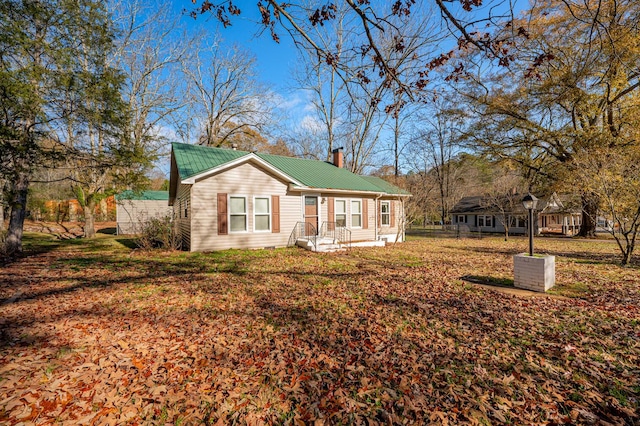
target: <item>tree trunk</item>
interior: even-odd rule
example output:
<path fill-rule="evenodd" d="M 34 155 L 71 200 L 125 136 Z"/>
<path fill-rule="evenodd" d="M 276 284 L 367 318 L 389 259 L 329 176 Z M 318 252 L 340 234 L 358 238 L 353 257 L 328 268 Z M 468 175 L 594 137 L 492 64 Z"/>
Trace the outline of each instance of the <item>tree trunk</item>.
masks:
<path fill-rule="evenodd" d="M 86 202 L 83 208 L 84 214 L 84 238 L 93 238 L 96 236 L 95 225 L 95 208 L 96 204 L 94 199 L 91 197 Z"/>
<path fill-rule="evenodd" d="M 104 222 L 108 220 L 108 203 L 106 198 L 102 198 L 102 199 L 99 204 L 100 208 L 99 209 L 100 213 L 99 220 Z"/>
<path fill-rule="evenodd" d="M 597 195 L 590 193 L 586 193 L 582 195 L 582 222 L 579 234 L 580 237 L 595 237 L 596 231 L 596 224 L 599 200 Z"/>
<path fill-rule="evenodd" d="M 622 266 L 628 266 L 631 262 L 635 246 L 637 235 L 637 227 L 636 230 L 632 230 L 629 236 L 626 236 L 626 244 L 623 251 Z"/>
<path fill-rule="evenodd" d="M 29 181 L 28 172 L 22 171 L 17 173 L 15 181 L 11 183 L 10 200 L 10 205 L 11 209 L 9 225 L 5 245 L 6 253 L 11 256 L 22 252 L 22 242 L 24 221 L 26 216 L 26 210 Z"/>
<path fill-rule="evenodd" d="M 0 194 L 0 233 L 2 233 L 5 229 L 5 225 L 4 206 L 4 196 Z"/>

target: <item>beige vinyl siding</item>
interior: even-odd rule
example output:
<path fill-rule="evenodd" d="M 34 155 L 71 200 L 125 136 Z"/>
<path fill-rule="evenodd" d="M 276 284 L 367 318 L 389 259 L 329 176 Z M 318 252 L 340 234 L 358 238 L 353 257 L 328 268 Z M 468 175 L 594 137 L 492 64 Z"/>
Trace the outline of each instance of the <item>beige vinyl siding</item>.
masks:
<path fill-rule="evenodd" d="M 140 233 L 143 227 L 147 222 L 151 218 L 157 217 L 158 218 L 167 216 L 172 214 L 172 208 L 168 205 L 168 201 L 154 200 L 117 200 L 116 205 L 117 231 L 118 235 L 135 234 Z"/>
<path fill-rule="evenodd" d="M 191 195 L 191 185 L 179 184 L 178 187 L 175 201 L 173 207 L 174 220 L 176 221 L 178 229 L 182 242 L 182 248 L 185 250 L 189 250 L 191 246 L 191 221 L 193 214 Z M 184 202 L 188 201 L 187 216 L 185 219 L 184 215 Z"/>
<path fill-rule="evenodd" d="M 346 200 L 346 223 L 347 227 L 351 232 L 352 241 L 375 240 L 375 218 L 374 197 L 350 196 L 347 194 L 339 194 L 323 193 L 320 197 L 326 201 L 320 203 L 321 213 L 321 222 L 335 222 L 335 213 L 336 209 L 334 207 L 334 217 L 329 217 L 327 204 L 329 197 L 334 197 L 334 203 L 339 200 Z M 367 203 L 366 212 L 367 210 L 367 219 L 368 225 L 367 229 L 360 227 L 355 229 L 352 225 L 352 205 L 351 201 L 361 201 L 361 213 L 364 214 L 365 208 L 362 204 Z M 365 222 L 364 217 L 361 215 L 361 224 Z"/>
<path fill-rule="evenodd" d="M 296 222 L 301 220 L 301 212 L 300 197 L 296 194 L 288 193 L 288 183 L 284 182 L 258 167 L 250 163 L 245 163 L 238 166 L 209 177 L 195 183 L 192 188 L 191 197 L 191 251 L 213 251 L 234 248 L 249 248 L 282 247 L 287 245 L 289 237 Z M 218 235 L 217 210 L 217 193 L 225 193 L 228 197 L 235 196 L 241 196 L 246 197 L 247 207 L 247 232 L 229 232 L 225 235 Z M 270 197 L 274 195 L 279 196 L 280 208 L 280 232 L 254 232 L 254 197 L 259 196 Z M 271 206 L 271 220 L 273 220 L 273 206 Z"/>
<path fill-rule="evenodd" d="M 389 241 L 395 241 L 395 237 L 399 236 L 399 241 L 403 241 L 404 233 L 404 228 L 402 230 L 404 213 L 403 210 L 403 204 L 402 200 L 395 198 L 381 198 L 379 201 L 390 201 L 393 211 L 391 215 L 392 226 L 383 226 L 378 222 L 378 235 L 384 238 L 385 235 L 394 236 Z M 378 202 L 375 208 L 375 213 L 379 218 L 380 202 Z M 400 233 L 398 232 L 400 227 Z"/>
<path fill-rule="evenodd" d="M 375 219 L 372 214 L 375 212 L 374 205 L 374 198 L 360 197 L 349 197 L 347 205 L 347 225 L 351 232 L 352 241 L 358 241 L 375 240 Z M 367 230 L 361 227 L 353 227 L 352 222 L 352 214 L 353 214 L 351 201 L 361 201 L 363 205 L 365 202 L 369 205 L 366 208 L 368 213 L 367 218 L 368 226 Z M 361 206 L 361 213 L 366 209 L 361 205 Z M 363 223 L 365 219 L 361 218 L 361 223 Z"/>

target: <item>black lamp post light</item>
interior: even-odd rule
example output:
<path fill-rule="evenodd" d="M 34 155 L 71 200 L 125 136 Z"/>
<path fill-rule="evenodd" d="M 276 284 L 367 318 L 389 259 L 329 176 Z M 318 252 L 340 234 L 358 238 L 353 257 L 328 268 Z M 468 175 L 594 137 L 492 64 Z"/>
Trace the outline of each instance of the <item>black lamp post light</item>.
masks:
<path fill-rule="evenodd" d="M 522 200 L 523 207 L 528 210 L 529 216 L 528 224 L 529 234 L 529 253 L 523 253 L 514 255 L 514 287 L 537 292 L 544 292 L 551 288 L 555 285 L 555 256 L 552 255 L 534 256 L 533 240 L 534 236 L 534 210 L 537 210 L 538 199 L 529 192 Z"/>
<path fill-rule="evenodd" d="M 522 202 L 524 207 L 529 213 L 529 256 L 533 256 L 534 252 L 533 243 L 533 235 L 534 231 L 533 220 L 533 211 L 537 209 L 538 198 L 529 193 L 523 198 Z"/>

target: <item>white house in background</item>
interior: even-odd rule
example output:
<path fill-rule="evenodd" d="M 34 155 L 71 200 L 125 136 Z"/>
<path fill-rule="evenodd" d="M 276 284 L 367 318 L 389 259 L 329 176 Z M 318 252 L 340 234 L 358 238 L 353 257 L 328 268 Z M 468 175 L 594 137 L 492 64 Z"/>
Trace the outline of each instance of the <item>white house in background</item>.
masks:
<path fill-rule="evenodd" d="M 527 233 L 527 217 L 528 213 L 520 203 L 515 203 L 514 208 L 504 215 L 495 207 L 491 206 L 490 200 L 480 196 L 469 196 L 462 199 L 451 209 L 452 223 L 469 232 L 498 233 L 504 233 L 505 229 L 503 221 L 508 221 L 510 234 L 517 235 L 523 235 Z M 581 217 L 581 209 L 572 208 L 569 196 L 559 196 L 554 192 L 552 195 L 539 201 L 535 224 L 535 232 L 543 234 L 575 235 L 580 231 Z"/>
<path fill-rule="evenodd" d="M 212 251 L 233 248 L 256 248 L 279 247 L 296 244 L 315 251 L 327 251 L 358 244 L 378 245 L 404 240 L 404 204 L 409 194 L 379 178 L 357 175 L 343 168 L 342 148 L 334 151 L 333 163 L 234 150 L 176 143 L 172 144 L 169 201 L 179 228 L 183 247 L 191 251 Z"/>
<path fill-rule="evenodd" d="M 169 191 L 145 191 L 139 192 L 129 191 L 125 191 L 116 195 L 116 210 L 117 234 L 121 235 L 125 234 L 136 234 L 141 232 L 143 226 L 147 223 L 150 218 L 159 218 L 173 215 L 173 208 L 168 205 Z"/>

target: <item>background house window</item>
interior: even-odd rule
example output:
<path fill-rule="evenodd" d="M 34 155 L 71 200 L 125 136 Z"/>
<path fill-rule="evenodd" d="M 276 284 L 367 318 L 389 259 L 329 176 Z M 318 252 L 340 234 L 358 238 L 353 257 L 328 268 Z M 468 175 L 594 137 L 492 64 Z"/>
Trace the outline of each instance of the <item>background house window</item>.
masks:
<path fill-rule="evenodd" d="M 237 197 L 232 196 L 230 199 L 230 232 L 238 232 L 247 231 L 247 205 L 245 197 Z"/>
<path fill-rule="evenodd" d="M 270 198 L 264 197 L 256 197 L 254 200 L 254 231 L 270 231 L 271 216 L 270 203 Z"/>
<path fill-rule="evenodd" d="M 466 216 L 464 215 L 458 215 L 457 218 L 457 223 L 465 223 L 466 221 Z"/>
<path fill-rule="evenodd" d="M 346 200 L 335 200 L 335 221 L 337 226 L 342 227 L 346 227 Z"/>
<path fill-rule="evenodd" d="M 351 203 L 351 226 L 354 227 L 361 227 L 362 225 L 362 209 L 361 200 L 352 200 Z"/>
<path fill-rule="evenodd" d="M 389 226 L 390 224 L 390 202 L 388 201 L 381 201 L 381 213 L 380 218 L 382 227 L 383 226 Z"/>
<path fill-rule="evenodd" d="M 512 216 L 511 215 L 509 223 L 511 227 L 521 228 L 525 228 L 526 226 L 526 222 L 524 217 Z"/>
<path fill-rule="evenodd" d="M 189 202 L 188 198 L 184 203 L 184 218 L 188 218 Z"/>
<path fill-rule="evenodd" d="M 492 227 L 492 216 L 488 215 L 479 215 L 478 218 L 478 227 Z"/>

